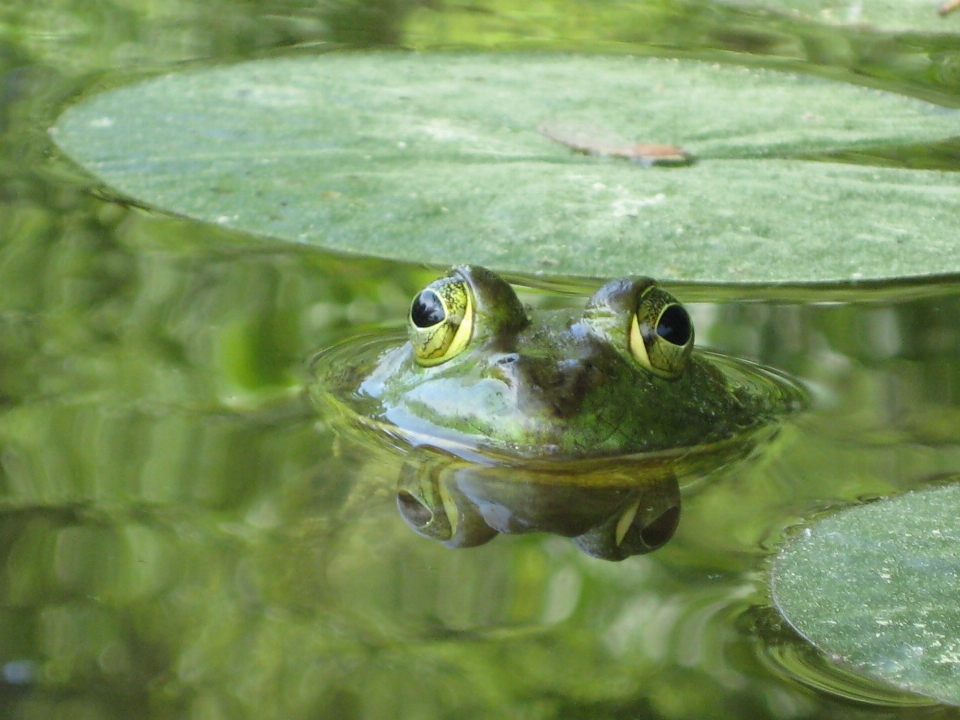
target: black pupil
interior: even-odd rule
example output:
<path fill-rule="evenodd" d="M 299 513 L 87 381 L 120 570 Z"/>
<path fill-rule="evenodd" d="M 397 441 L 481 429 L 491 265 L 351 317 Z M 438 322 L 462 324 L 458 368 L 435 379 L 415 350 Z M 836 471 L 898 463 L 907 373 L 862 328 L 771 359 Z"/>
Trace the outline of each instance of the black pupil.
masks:
<path fill-rule="evenodd" d="M 675 345 L 682 346 L 688 342 L 691 336 L 691 326 L 690 319 L 686 311 L 679 305 L 669 305 L 660 316 L 656 331 L 661 338 Z"/>
<path fill-rule="evenodd" d="M 434 291 L 430 290 L 425 290 L 416 296 L 412 304 L 411 311 L 411 318 L 414 324 L 420 328 L 427 328 L 437 324 L 443 321 L 445 317 L 445 311 L 440 299 Z"/>

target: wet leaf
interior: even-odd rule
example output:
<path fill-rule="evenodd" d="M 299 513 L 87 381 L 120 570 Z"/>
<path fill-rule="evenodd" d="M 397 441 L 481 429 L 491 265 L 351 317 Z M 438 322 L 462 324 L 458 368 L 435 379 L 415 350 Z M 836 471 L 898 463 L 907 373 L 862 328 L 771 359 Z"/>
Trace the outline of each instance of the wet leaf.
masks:
<path fill-rule="evenodd" d="M 166 76 L 92 97 L 65 112 L 52 133 L 65 152 L 118 191 L 157 208 L 256 234 L 343 251 L 439 265 L 469 261 L 504 271 L 599 276 L 645 273 L 670 281 L 737 282 L 810 282 L 930 274 L 960 270 L 960 179 L 955 174 L 860 167 L 788 159 L 840 149 L 931 140 L 958 133 L 958 112 L 882 92 L 784 73 L 670 60 L 552 55 L 371 53 L 264 61 Z M 558 127 L 580 127 L 578 138 L 617 136 L 632 142 L 680 145 L 700 161 L 689 167 L 646 167 L 622 159 L 585 156 L 537 131 L 546 120 Z"/>
<path fill-rule="evenodd" d="M 776 560 L 772 580 L 774 600 L 782 615 L 806 638 L 838 663 L 897 687 L 960 705 L 960 605 L 956 602 L 960 588 L 960 483 L 908 493 L 886 500 L 850 508 L 818 522 L 787 543 Z"/>

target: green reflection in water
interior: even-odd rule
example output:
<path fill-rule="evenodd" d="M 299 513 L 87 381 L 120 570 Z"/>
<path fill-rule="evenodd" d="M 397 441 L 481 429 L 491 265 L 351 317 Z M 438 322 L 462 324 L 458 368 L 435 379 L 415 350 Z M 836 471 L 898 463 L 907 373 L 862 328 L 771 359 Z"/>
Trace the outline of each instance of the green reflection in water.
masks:
<path fill-rule="evenodd" d="M 538 536 L 504 539 L 478 550 L 450 551 L 409 533 L 394 509 L 397 458 L 331 436 L 288 385 L 311 348 L 352 331 L 351 312 L 361 321 L 399 319 L 424 276 L 303 254 L 221 251 L 187 257 L 170 235 L 195 232 L 190 226 L 129 211 L 108 251 L 139 260 L 120 294 L 59 295 L 24 311 L 29 327 L 44 327 L 21 352 L 50 368 L 11 397 L 0 419 L 3 566 L 0 662 L 10 673 L 32 662 L 32 680 L 3 694 L 9 710 L 27 716 L 152 717 L 438 717 L 454 712 L 473 716 L 593 717 L 622 712 L 654 717 L 877 717 L 909 700 L 874 691 L 870 712 L 832 700 L 856 685 L 817 667 L 822 694 L 812 695 L 766 654 L 768 631 L 743 619 L 767 603 L 759 570 L 786 526 L 828 505 L 915 486 L 927 476 L 957 468 L 958 301 L 955 296 L 853 305 L 699 304 L 691 307 L 703 338 L 717 348 L 787 368 L 816 384 L 817 412 L 793 425 L 751 463 L 689 490 L 677 538 L 656 555 L 613 567 L 588 559 L 562 540 Z M 220 334 L 237 322 L 266 329 L 249 342 L 270 342 L 273 325 L 300 328 L 280 369 L 236 374 L 224 359 Z M 114 301 L 121 321 L 110 335 L 97 334 L 98 310 Z M 43 252 L 46 266 L 71 268 L 55 246 Z M 359 274 L 355 291 L 342 282 L 344 266 Z"/>
<path fill-rule="evenodd" d="M 960 285 L 886 287 L 857 304 L 728 303 L 693 307 L 700 339 L 718 349 L 781 367 L 814 383 L 818 407 L 745 467 L 689 489 L 677 537 L 658 553 L 614 566 L 590 559 L 562 540 L 538 536 L 505 538 L 477 550 L 451 551 L 409 533 L 394 506 L 395 459 L 352 445 L 320 425 L 298 392 L 308 354 L 359 327 L 402 321 L 410 297 L 433 273 L 286 250 L 91 197 L 71 169 L 48 161 L 44 130 L 64 99 L 88 88 L 94 72 L 149 73 L 176 61 L 228 57 L 345 39 L 354 31 L 377 43 L 399 35 L 408 43 L 594 45 L 598 26 L 575 22 L 545 34 L 559 4 L 522 14 L 505 7 L 365 3 L 351 19 L 349 3 L 223 3 L 19 3 L 0 9 L 6 31 L 0 41 L 0 716 L 15 718 L 597 718 L 868 718 L 955 717 L 949 709 L 907 707 L 913 699 L 864 686 L 816 662 L 791 662 L 805 651 L 770 612 L 764 579 L 766 559 L 788 526 L 840 502 L 908 489 L 960 466 Z M 866 29 L 836 29 L 731 5 L 582 3 L 582 12 L 609 11 L 615 31 L 603 47 L 642 52 L 676 52 L 787 65 L 838 77 L 858 76 L 933 98 L 957 91 L 956 48 L 952 37 L 896 36 Z M 880 153 L 880 161 L 956 164 L 950 147 Z M 463 16 L 500 32 L 481 38 L 455 26 Z M 544 305 L 563 304 L 553 296 L 530 295 Z M 657 23 L 627 22 L 634 12 Z M 427 13 L 440 29 L 426 33 Z"/>

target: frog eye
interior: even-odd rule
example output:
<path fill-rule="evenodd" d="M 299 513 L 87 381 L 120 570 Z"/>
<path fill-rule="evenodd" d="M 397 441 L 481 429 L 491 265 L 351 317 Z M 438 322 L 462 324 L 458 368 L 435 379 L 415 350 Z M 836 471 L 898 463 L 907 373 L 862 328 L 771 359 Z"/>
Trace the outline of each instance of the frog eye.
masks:
<path fill-rule="evenodd" d="M 428 367 L 438 365 L 458 355 L 468 344 L 473 332 L 474 314 L 472 290 L 464 279 L 457 274 L 434 281 L 416 296 L 411 305 L 408 321 L 408 333 L 418 365 Z"/>
<path fill-rule="evenodd" d="M 630 350 L 636 360 L 645 368 L 661 378 L 672 379 L 679 377 L 685 366 L 694 344 L 694 330 L 689 315 L 680 303 L 667 292 L 656 286 L 650 286 L 642 294 L 632 320 L 629 341 Z"/>

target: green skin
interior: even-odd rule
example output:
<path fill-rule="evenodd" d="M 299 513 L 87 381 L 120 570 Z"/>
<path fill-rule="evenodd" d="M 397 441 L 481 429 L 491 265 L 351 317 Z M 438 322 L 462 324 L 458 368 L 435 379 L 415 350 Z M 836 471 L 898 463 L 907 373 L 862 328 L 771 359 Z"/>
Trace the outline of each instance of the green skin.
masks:
<path fill-rule="evenodd" d="M 653 283 L 645 277 L 611 281 L 591 297 L 582 313 L 526 310 L 507 282 L 483 268 L 461 267 L 454 270 L 471 286 L 475 311 L 472 337 L 460 353 L 430 368 L 418 364 L 411 343 L 376 343 L 376 355 L 346 344 L 318 356 L 313 396 L 326 407 L 332 405 L 350 420 L 411 451 L 400 480 L 398 502 L 403 516 L 417 531 L 453 546 L 481 544 L 498 532 L 548 531 L 574 537 L 588 553 L 614 560 L 654 549 L 668 540 L 680 515 L 677 476 L 707 472 L 747 453 L 784 416 L 802 408 L 807 401 L 802 387 L 775 371 L 733 358 L 694 351 L 677 378 L 665 379 L 645 368 L 629 350 L 630 326 L 641 292 Z"/>

